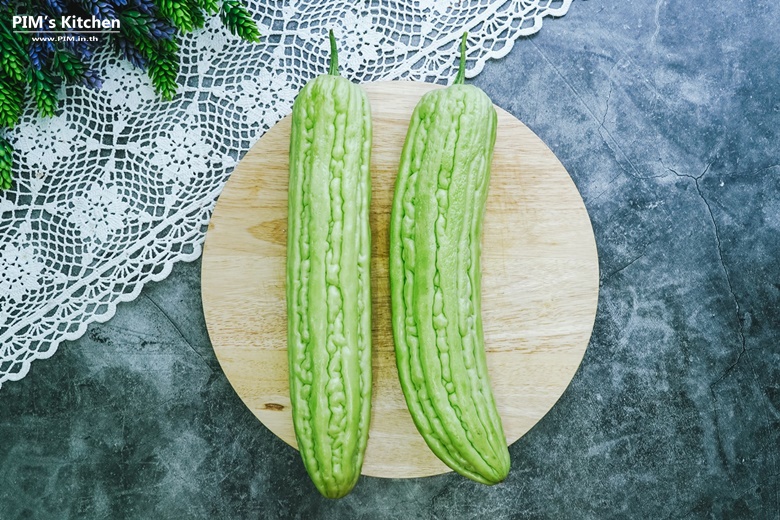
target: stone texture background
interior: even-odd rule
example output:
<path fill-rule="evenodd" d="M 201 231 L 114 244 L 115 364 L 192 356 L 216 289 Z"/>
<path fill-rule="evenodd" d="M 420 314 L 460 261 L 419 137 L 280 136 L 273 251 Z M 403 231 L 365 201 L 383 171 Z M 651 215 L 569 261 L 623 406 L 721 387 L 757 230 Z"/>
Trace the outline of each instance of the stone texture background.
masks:
<path fill-rule="evenodd" d="M 489 63 L 473 82 L 535 131 L 553 150 L 574 178 L 591 216 L 600 254 L 601 292 L 593 336 L 581 368 L 561 400 L 533 430 L 510 448 L 513 464 L 507 481 L 490 489 L 452 474 L 408 481 L 363 478 L 351 495 L 337 502 L 322 499 L 308 480 L 297 453 L 264 428 L 240 402 L 220 370 L 207 336 L 200 300 L 199 262 L 178 265 L 167 280 L 147 287 L 136 301 L 121 305 L 113 320 L 92 326 L 81 340 L 62 345 L 53 359 L 37 363 L 29 376 L 0 390 L 0 519 L 121 518 L 190 519 L 206 518 L 445 519 L 778 518 L 780 511 L 780 157 L 780 10 L 776 3 L 725 1 L 604 2 L 577 0 L 563 19 L 548 20 L 539 35 L 519 40 L 507 58 Z"/>

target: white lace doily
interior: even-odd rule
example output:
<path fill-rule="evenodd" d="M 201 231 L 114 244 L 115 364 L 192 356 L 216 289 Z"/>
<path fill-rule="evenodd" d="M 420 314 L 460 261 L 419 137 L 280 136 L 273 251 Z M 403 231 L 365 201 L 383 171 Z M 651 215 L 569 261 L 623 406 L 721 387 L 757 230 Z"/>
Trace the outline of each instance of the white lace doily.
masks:
<path fill-rule="evenodd" d="M 508 54 L 516 38 L 540 30 L 544 16 L 563 16 L 572 0 L 383 0 L 355 3 L 320 0 L 248 0 L 262 34 L 261 44 L 250 44 L 230 35 L 216 20 L 183 41 L 179 93 L 171 103 L 157 100 L 147 76 L 105 51 L 96 56 L 97 68 L 106 75 L 101 92 L 68 86 L 56 118 L 39 120 L 31 105 L 8 138 L 16 150 L 15 187 L 0 194 L 0 384 L 26 376 L 33 360 L 51 357 L 61 341 L 81 337 L 90 321 L 108 321 L 118 303 L 136 298 L 146 282 L 164 279 L 176 261 L 198 258 L 213 205 L 236 163 L 264 132 L 290 111 L 295 94 L 308 79 L 325 71 L 329 52 L 327 30 L 332 28 L 337 36 L 341 74 L 357 82 L 403 78 L 439 82 L 454 78 L 459 39 L 468 30 L 468 77 L 479 74 L 486 60 Z"/>

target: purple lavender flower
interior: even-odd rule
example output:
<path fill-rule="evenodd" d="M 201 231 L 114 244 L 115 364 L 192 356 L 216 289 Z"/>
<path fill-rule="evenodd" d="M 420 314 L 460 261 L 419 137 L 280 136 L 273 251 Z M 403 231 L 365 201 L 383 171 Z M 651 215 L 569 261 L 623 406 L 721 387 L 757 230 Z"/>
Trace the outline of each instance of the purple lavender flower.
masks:
<path fill-rule="evenodd" d="M 45 64 L 49 61 L 54 51 L 54 44 L 50 41 L 44 41 L 39 39 L 39 40 L 31 42 L 28 48 L 28 52 L 32 66 L 37 70 L 41 70 Z M 45 34 L 41 31 L 36 31 L 36 36 L 42 36 Z"/>
<path fill-rule="evenodd" d="M 157 13 L 157 8 L 153 0 L 127 0 L 127 5 L 144 14 L 150 15 Z"/>
<path fill-rule="evenodd" d="M 56 16 L 60 16 L 66 13 L 66 4 L 65 0 L 43 0 L 43 5 L 50 10 L 51 14 Z"/>
<path fill-rule="evenodd" d="M 105 0 L 79 0 L 80 5 L 90 14 L 100 19 L 116 19 L 117 15 L 113 5 Z"/>
<path fill-rule="evenodd" d="M 94 90 L 100 90 L 102 87 L 102 79 L 98 73 L 98 72 L 93 69 L 87 69 L 84 74 L 81 80 L 83 85 Z"/>
<path fill-rule="evenodd" d="M 153 40 L 167 40 L 172 38 L 175 31 L 174 27 L 166 22 L 166 21 L 154 18 L 150 18 L 148 25 L 149 34 Z"/>
<path fill-rule="evenodd" d="M 115 41 L 120 54 L 132 64 L 136 67 L 145 70 L 147 66 L 146 60 L 138 48 L 124 38 L 116 38 Z"/>
<path fill-rule="evenodd" d="M 71 51 L 82 61 L 88 60 L 92 57 L 99 42 L 92 42 L 85 38 L 74 38 L 73 41 L 66 41 L 64 44 L 65 48 Z M 68 32 L 77 35 L 78 31 L 72 29 Z"/>

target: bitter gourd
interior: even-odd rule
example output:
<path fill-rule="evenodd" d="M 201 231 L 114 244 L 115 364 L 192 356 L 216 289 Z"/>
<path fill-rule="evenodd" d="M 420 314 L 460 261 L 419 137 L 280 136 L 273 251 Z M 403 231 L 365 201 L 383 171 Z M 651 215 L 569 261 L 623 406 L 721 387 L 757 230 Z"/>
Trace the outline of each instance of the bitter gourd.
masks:
<path fill-rule="evenodd" d="M 478 482 L 495 485 L 507 476 L 510 464 L 508 449 L 487 372 L 481 315 L 481 236 L 497 122 L 497 114 L 488 96 L 477 87 L 464 84 L 466 34 L 462 39 L 459 71 L 453 86 L 425 93 L 414 110 L 402 152 L 391 214 L 390 235 L 390 273 L 393 333 L 399 378 L 406 402 L 417 428 L 433 452 L 453 470 Z"/>
<path fill-rule="evenodd" d="M 372 380 L 371 363 L 370 229 L 369 225 L 371 125 L 369 101 L 361 87 L 338 75 L 338 59 L 335 40 L 331 31 L 331 61 L 329 73 L 308 81 L 294 101 L 289 156 L 287 288 L 289 378 L 294 428 L 299 448 L 306 470 L 319 491 L 326 497 L 338 498 L 350 493 L 360 474 L 368 437 Z"/>

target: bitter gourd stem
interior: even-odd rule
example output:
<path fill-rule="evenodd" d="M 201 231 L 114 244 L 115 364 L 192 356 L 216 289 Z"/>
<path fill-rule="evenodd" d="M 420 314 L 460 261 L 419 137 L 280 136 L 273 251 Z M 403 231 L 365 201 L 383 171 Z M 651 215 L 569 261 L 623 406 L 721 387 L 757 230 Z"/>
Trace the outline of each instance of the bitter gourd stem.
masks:
<path fill-rule="evenodd" d="M 329 36 L 331 53 L 331 57 L 329 69 L 328 75 L 339 76 L 338 67 L 338 57 L 337 46 L 333 30 L 329 30 Z"/>
<path fill-rule="evenodd" d="M 453 84 L 463 84 L 465 79 L 465 53 L 467 36 L 468 32 L 464 32 L 461 39 L 460 50 L 460 54 L 459 69 Z"/>

